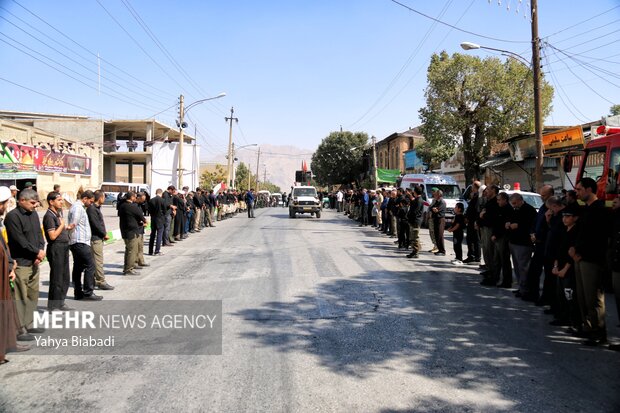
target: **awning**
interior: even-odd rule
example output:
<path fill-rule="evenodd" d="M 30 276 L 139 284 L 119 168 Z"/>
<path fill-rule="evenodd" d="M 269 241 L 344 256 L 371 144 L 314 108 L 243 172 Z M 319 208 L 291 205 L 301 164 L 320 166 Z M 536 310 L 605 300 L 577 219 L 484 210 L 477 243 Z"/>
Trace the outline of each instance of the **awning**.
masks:
<path fill-rule="evenodd" d="M 480 168 L 492 168 L 503 165 L 513 160 L 509 157 L 501 157 L 503 158 L 499 158 L 488 160 L 490 161 L 485 162 L 480 165 Z"/>

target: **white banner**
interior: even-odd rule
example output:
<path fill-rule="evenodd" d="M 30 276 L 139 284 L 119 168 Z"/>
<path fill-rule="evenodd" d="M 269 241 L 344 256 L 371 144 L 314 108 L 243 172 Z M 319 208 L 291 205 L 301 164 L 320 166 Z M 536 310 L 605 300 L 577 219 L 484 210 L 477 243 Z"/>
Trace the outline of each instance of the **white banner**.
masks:
<path fill-rule="evenodd" d="M 157 189 L 165 190 L 168 186 L 173 185 L 178 189 L 178 167 L 179 163 L 178 146 L 177 142 L 164 143 L 162 142 L 155 142 L 152 147 L 151 186 L 151 190 L 154 194 Z M 199 186 L 199 163 L 200 145 L 184 144 L 183 157 L 183 177 L 182 182 L 183 186 L 187 186 L 192 190 Z"/>

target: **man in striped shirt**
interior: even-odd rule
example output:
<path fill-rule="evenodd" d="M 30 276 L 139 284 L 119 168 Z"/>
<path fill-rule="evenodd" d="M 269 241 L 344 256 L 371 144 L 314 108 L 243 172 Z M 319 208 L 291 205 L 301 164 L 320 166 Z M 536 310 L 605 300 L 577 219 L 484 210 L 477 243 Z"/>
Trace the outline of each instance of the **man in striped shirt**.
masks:
<path fill-rule="evenodd" d="M 103 297 L 99 296 L 94 293 L 95 283 L 95 276 L 94 278 L 95 266 L 91 249 L 91 230 L 87 213 L 85 209 L 94 202 L 94 193 L 89 190 L 82 192 L 81 199 L 76 201 L 72 206 L 69 212 L 68 219 L 70 224 L 75 225 L 75 227 L 71 234 L 69 245 L 73 256 L 74 262 L 72 277 L 74 285 L 74 299 L 79 300 L 101 301 Z M 84 282 L 82 287 L 81 274 L 84 273 Z"/>

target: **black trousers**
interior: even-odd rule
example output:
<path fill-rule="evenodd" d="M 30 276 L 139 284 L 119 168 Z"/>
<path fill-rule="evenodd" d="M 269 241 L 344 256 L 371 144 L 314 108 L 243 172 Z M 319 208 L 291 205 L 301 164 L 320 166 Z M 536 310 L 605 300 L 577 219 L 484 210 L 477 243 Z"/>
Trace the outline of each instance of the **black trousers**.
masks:
<path fill-rule="evenodd" d="M 369 208 L 368 204 L 362 204 L 361 213 L 361 221 L 363 225 L 368 225 L 369 221 Z"/>
<path fill-rule="evenodd" d="M 457 260 L 462 261 L 463 259 L 463 250 L 462 246 L 463 238 L 463 232 L 459 230 L 460 231 L 457 231 L 453 232 L 453 247 L 455 254 Z"/>
<path fill-rule="evenodd" d="M 409 244 L 409 230 L 410 232 L 409 222 L 405 219 L 398 219 L 398 246 L 404 248 L 408 248 Z"/>
<path fill-rule="evenodd" d="M 153 222 L 149 239 L 149 245 L 148 254 L 151 255 L 154 253 L 159 253 L 161 248 L 163 238 L 164 226 L 164 222 L 158 222 L 156 226 Z M 155 245 L 155 250 L 153 249 Z"/>
<path fill-rule="evenodd" d="M 64 304 L 70 283 L 69 248 L 68 242 L 61 243 L 61 242 L 54 241 L 47 244 L 46 256 L 50 266 L 50 277 L 48 299 L 48 310 L 59 308 Z"/>
<path fill-rule="evenodd" d="M 183 234 L 185 223 L 185 214 L 181 211 L 177 211 L 177 212 L 174 219 L 174 228 L 173 233 L 174 237 L 181 237 Z"/>
<path fill-rule="evenodd" d="M 467 232 L 466 236 L 467 246 L 467 254 L 468 258 L 476 261 L 480 261 L 481 254 L 480 243 L 480 239 L 479 234 L 475 227 L 473 223 L 467 225 Z"/>
<path fill-rule="evenodd" d="M 435 238 L 437 244 L 438 252 L 445 254 L 444 235 L 445 223 L 445 218 L 433 218 L 434 222 L 433 221 L 434 226 Z"/>
<path fill-rule="evenodd" d="M 77 243 L 70 246 L 70 249 L 74 260 L 74 264 L 72 274 L 72 278 L 74 285 L 74 297 L 79 298 L 82 296 L 88 296 L 93 294 L 95 286 L 95 279 L 94 275 L 95 269 L 95 265 L 90 246 L 82 243 Z M 82 285 L 81 276 L 84 272 L 84 280 Z"/>

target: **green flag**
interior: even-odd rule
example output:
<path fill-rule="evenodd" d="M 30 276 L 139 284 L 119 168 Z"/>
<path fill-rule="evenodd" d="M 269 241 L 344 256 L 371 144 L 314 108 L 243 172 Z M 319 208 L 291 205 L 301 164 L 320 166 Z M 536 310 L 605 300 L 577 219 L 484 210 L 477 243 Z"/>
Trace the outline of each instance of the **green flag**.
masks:
<path fill-rule="evenodd" d="M 378 178 L 378 182 L 395 183 L 397 182 L 397 180 L 400 176 L 400 170 L 394 169 L 382 169 L 378 168 L 377 171 Z"/>

